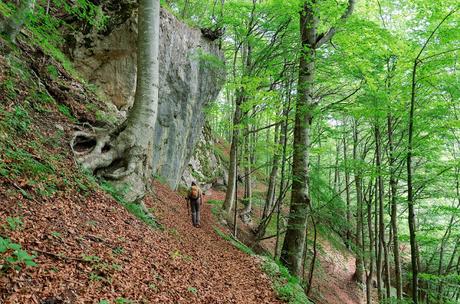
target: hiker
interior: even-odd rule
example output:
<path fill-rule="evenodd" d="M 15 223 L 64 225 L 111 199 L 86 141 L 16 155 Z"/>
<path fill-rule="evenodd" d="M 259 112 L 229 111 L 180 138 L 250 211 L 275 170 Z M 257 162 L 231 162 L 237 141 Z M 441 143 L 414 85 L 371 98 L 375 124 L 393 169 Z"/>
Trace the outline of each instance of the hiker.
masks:
<path fill-rule="evenodd" d="M 197 186 L 195 182 L 192 182 L 191 185 L 188 195 L 186 198 L 190 203 L 191 210 L 192 216 L 192 222 L 194 227 L 200 228 L 200 209 L 202 202 L 202 193 L 201 189 Z"/>

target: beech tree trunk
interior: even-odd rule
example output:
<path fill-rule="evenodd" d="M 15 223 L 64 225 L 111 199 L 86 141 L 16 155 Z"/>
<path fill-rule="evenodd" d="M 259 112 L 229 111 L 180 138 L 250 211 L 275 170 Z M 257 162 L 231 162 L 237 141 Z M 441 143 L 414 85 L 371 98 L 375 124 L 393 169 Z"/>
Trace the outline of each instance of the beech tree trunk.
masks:
<path fill-rule="evenodd" d="M 416 230 L 413 187 L 412 175 L 413 135 L 413 130 L 415 106 L 416 73 L 418 62 L 418 58 L 414 62 L 412 74 L 412 90 L 409 115 L 408 138 L 407 155 L 406 159 L 407 169 L 407 189 L 408 217 L 409 232 L 411 251 L 412 291 L 412 299 L 415 304 L 419 303 L 418 302 L 418 259 L 417 257 L 418 253 L 416 237 Z"/>
<path fill-rule="evenodd" d="M 312 213 L 311 212 L 310 217 L 312 222 L 314 235 L 313 236 L 313 254 L 311 262 L 310 267 L 307 286 L 306 291 L 307 296 L 310 296 L 310 293 L 312 288 L 314 271 L 315 270 L 317 255 L 317 227 L 315 219 L 312 215 Z"/>
<path fill-rule="evenodd" d="M 315 69 L 315 61 L 316 51 L 314 47 L 316 40 L 317 17 L 315 17 L 312 4 L 308 1 L 304 5 L 303 9 L 300 15 L 301 45 L 301 52 L 299 69 L 298 90 L 298 96 L 296 107 L 294 134 L 293 154 L 292 175 L 293 175 L 291 201 L 287 229 L 281 253 L 281 260 L 294 275 L 301 276 L 302 268 L 302 259 L 305 246 L 305 232 L 310 201 L 308 185 L 308 169 L 310 137 L 310 130 L 312 119 L 312 112 L 314 103 L 312 99 L 313 92 L 312 91 Z"/>
<path fill-rule="evenodd" d="M 242 211 L 240 215 L 244 223 L 248 223 L 251 221 L 252 203 L 252 184 L 251 171 L 253 158 L 252 155 L 252 150 L 250 140 L 250 136 L 245 136 L 244 141 L 244 150 L 243 152 L 245 160 L 244 173 L 244 197 L 243 199 L 246 205 Z M 245 131 L 247 135 L 250 128 L 246 127 Z"/>
<path fill-rule="evenodd" d="M 274 141 L 275 145 L 275 149 L 273 157 L 272 168 L 270 173 L 268 187 L 265 202 L 265 204 L 262 216 L 262 220 L 266 218 L 273 205 L 275 197 L 276 179 L 278 173 L 280 153 L 280 147 L 282 146 L 282 142 L 278 142 L 280 137 L 280 129 L 279 125 L 275 125 L 275 139 Z"/>
<path fill-rule="evenodd" d="M 336 139 L 336 152 L 335 157 L 334 176 L 334 189 L 336 193 L 341 193 L 341 185 L 339 168 L 340 150 L 340 148 L 339 139 Z"/>
<path fill-rule="evenodd" d="M 349 250 L 351 247 L 351 230 L 352 224 L 351 219 L 350 194 L 350 186 L 349 184 L 350 180 L 350 176 L 349 169 L 347 161 L 347 142 L 345 133 L 344 131 L 343 138 L 343 157 L 345 168 L 345 183 L 346 205 L 346 215 L 347 221 L 346 242 L 346 246 Z"/>
<path fill-rule="evenodd" d="M 386 294 L 383 294 L 379 289 L 379 299 L 382 300 L 386 296 L 388 299 L 390 296 L 390 284 L 388 258 L 388 248 L 386 244 L 385 233 L 385 228 L 384 215 L 385 213 L 383 199 L 384 201 L 384 189 L 382 165 L 382 157 L 381 138 L 380 127 L 378 126 L 378 122 L 376 122 L 375 129 L 376 157 L 376 163 L 378 175 L 377 177 L 378 199 L 378 252 L 377 265 L 378 277 L 384 285 Z M 382 286 L 380 282 L 379 287 Z"/>
<path fill-rule="evenodd" d="M 239 148 L 240 138 L 239 125 L 242 119 L 243 115 L 241 107 L 246 99 L 246 93 L 243 87 L 238 88 L 236 91 L 235 109 L 233 119 L 233 128 L 230 155 L 230 161 L 228 178 L 226 195 L 223 206 L 223 209 L 228 215 L 233 207 L 233 202 L 238 199 L 236 190 L 238 181 L 238 156 L 237 151 Z M 233 62 L 233 76 L 236 80 L 236 68 L 237 54 L 241 51 L 243 75 L 250 76 L 251 58 L 251 48 L 247 42 L 241 50 L 242 43 L 236 47 Z M 248 25 L 248 34 L 252 26 L 253 18 L 252 18 Z"/>
<path fill-rule="evenodd" d="M 291 104 L 291 85 L 292 83 L 290 79 L 287 86 L 287 106 L 284 102 L 283 109 L 283 120 L 280 133 L 280 144 L 282 144 L 281 166 L 281 170 L 278 197 L 276 201 L 277 216 L 276 221 L 276 225 L 277 229 L 275 246 L 274 253 L 274 257 L 276 261 L 279 256 L 280 231 L 281 227 L 280 223 L 281 217 L 281 207 L 283 199 L 284 192 L 286 181 L 286 171 L 287 149 L 287 141 L 289 121 L 289 115 Z"/>
<path fill-rule="evenodd" d="M 233 120 L 233 126 L 232 139 L 230 151 L 230 161 L 228 178 L 226 195 L 223 206 L 224 211 L 229 214 L 233 207 L 234 200 L 238 198 L 235 197 L 235 189 L 237 181 L 237 148 L 239 140 L 239 125 L 241 118 L 241 106 L 244 97 L 242 93 L 238 93 L 238 95 L 236 98 L 234 115 Z"/>
<path fill-rule="evenodd" d="M 367 304 L 372 304 L 372 283 L 374 272 L 374 237 L 372 225 L 372 194 L 370 194 L 367 204 L 367 224 L 368 228 L 369 246 L 369 253 L 368 251 L 369 261 L 368 266 L 369 270 L 366 276 L 366 294 Z M 371 185 L 369 190 L 370 192 L 372 187 Z"/>
<path fill-rule="evenodd" d="M 353 160 L 355 164 L 354 173 L 354 178 L 356 190 L 357 212 L 356 237 L 357 256 L 355 263 L 356 267 L 356 271 L 354 276 L 357 282 L 364 283 L 364 257 L 363 259 L 364 248 L 362 240 L 363 216 L 363 204 L 362 202 L 363 198 L 362 187 L 361 170 L 356 167 L 358 163 L 358 128 L 357 123 L 358 122 L 354 121 L 353 132 Z"/>
<path fill-rule="evenodd" d="M 413 141 L 414 131 L 415 107 L 416 101 L 417 79 L 417 70 L 420 63 L 421 65 L 420 57 L 437 31 L 446 20 L 457 11 L 457 8 L 453 8 L 438 24 L 430 34 L 417 55 L 414 60 L 412 68 L 411 91 L 411 97 L 409 105 L 410 110 L 408 120 L 408 137 L 406 163 L 407 175 L 407 193 L 408 215 L 408 221 L 411 250 L 412 284 L 412 299 L 414 304 L 418 304 L 418 280 L 419 264 L 418 247 L 416 237 L 416 218 L 414 206 L 415 202 L 413 186 L 413 167 L 412 163 L 413 159 L 413 151 L 414 145 Z"/>
<path fill-rule="evenodd" d="M 390 183 L 391 216 L 391 225 L 393 234 L 392 235 L 394 264 L 395 274 L 395 282 L 397 294 L 397 299 L 400 300 L 402 299 L 402 280 L 399 247 L 397 215 L 397 183 L 398 183 L 395 170 L 395 161 L 396 163 L 395 154 L 395 149 L 393 141 L 393 121 L 392 116 L 393 115 L 389 114 L 387 119 L 388 127 L 388 139 L 389 155 Z"/>
<path fill-rule="evenodd" d="M 76 132 L 71 144 L 78 163 L 84 168 L 113 182 L 116 187 L 128 202 L 133 202 L 143 197 L 147 189 L 152 173 L 153 140 L 158 104 L 159 76 L 158 72 L 160 8 L 160 0 L 139 0 L 138 28 L 137 79 L 135 101 L 126 121 L 114 130 L 97 134 L 91 134 L 84 132 Z"/>
<path fill-rule="evenodd" d="M 299 65 L 299 70 L 297 92 L 298 93 L 295 118 L 293 152 L 292 174 L 293 178 L 292 185 L 290 210 L 288 220 L 288 225 L 281 253 L 281 260 L 294 275 L 302 276 L 302 261 L 303 253 L 305 249 L 306 229 L 310 199 L 308 179 L 310 132 L 314 109 L 316 104 L 313 98 L 314 94 L 313 90 L 315 71 L 316 49 L 331 39 L 337 30 L 333 27 L 323 33 L 317 35 L 318 20 L 316 9 L 313 2 L 306 0 L 300 12 L 300 35 L 301 43 Z M 355 0 L 349 0 L 347 9 L 340 19 L 345 20 L 350 16 L 354 8 Z"/>

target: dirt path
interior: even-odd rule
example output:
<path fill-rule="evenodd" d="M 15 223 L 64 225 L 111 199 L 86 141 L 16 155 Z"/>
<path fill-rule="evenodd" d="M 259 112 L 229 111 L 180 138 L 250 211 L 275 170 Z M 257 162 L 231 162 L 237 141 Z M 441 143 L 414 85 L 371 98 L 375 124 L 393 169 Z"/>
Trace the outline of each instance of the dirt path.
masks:
<path fill-rule="evenodd" d="M 189 284 L 196 287 L 201 295 L 197 303 L 284 303 L 277 300 L 271 288 L 271 284 L 265 274 L 260 271 L 253 258 L 237 250 L 231 245 L 216 234 L 213 227 L 217 225 L 210 212 L 210 205 L 204 204 L 202 212 L 201 228 L 194 228 L 188 215 L 184 200 L 160 185 L 156 185 L 156 189 L 159 197 L 169 202 L 175 202 L 175 204 L 159 204 L 162 223 L 168 227 L 174 227 L 180 236 L 180 240 L 177 244 L 183 254 L 191 257 L 192 265 L 184 264 L 178 266 L 182 275 L 176 279 L 180 280 L 184 284 Z M 211 195 L 212 190 L 206 194 L 204 201 L 221 198 Z M 195 303 L 189 300 L 183 303 Z"/>
<path fill-rule="evenodd" d="M 271 287 L 271 282 L 258 267 L 254 258 L 244 254 L 217 235 L 212 228 L 216 225 L 210 213 L 210 206 L 205 205 L 202 214 L 202 228 L 194 228 L 191 224 L 184 199 L 164 186 L 155 183 L 156 199 L 149 199 L 146 203 L 158 216 L 165 229 L 161 231 L 151 229 L 130 214 L 121 206 L 101 193 L 85 195 L 72 191 L 38 201 L 30 201 L 17 194 L 8 195 L 8 184 L 2 184 L 0 179 L 0 223 L 4 224 L 7 217 L 22 217 L 23 228 L 12 231 L 0 224 L 0 235 L 7 236 L 31 253 L 35 250 L 37 266 L 19 271 L 10 270 L 0 277 L 0 303 L 47 303 L 98 303 L 102 300 L 108 300 L 110 304 L 120 299 L 132 301 L 118 303 L 242 303 L 280 303 Z"/>
<path fill-rule="evenodd" d="M 326 240 L 320 237 L 318 241 L 321 250 L 318 254 L 318 259 L 323 269 L 317 267 L 313 282 L 312 299 L 318 304 L 361 304 L 363 294 L 356 283 L 353 278 L 355 271 L 355 257 L 344 250 L 340 251 L 335 248 Z M 210 189 L 206 195 L 208 199 L 224 200 L 225 193 Z M 263 246 L 273 253 L 275 245 L 275 239 L 270 239 L 263 242 Z M 250 232 L 250 227 L 241 227 L 242 222 L 238 221 L 239 227 Z M 255 212 L 258 216 L 260 212 L 256 211 Z"/>
<path fill-rule="evenodd" d="M 340 251 L 335 248 L 326 240 L 321 238 L 318 240 L 322 249 L 319 255 L 319 260 L 322 267 L 322 271 L 318 271 L 318 274 L 313 283 L 313 290 L 312 295 L 318 304 L 361 304 L 363 294 L 356 283 L 353 278 L 355 271 L 355 257 L 348 253 Z"/>

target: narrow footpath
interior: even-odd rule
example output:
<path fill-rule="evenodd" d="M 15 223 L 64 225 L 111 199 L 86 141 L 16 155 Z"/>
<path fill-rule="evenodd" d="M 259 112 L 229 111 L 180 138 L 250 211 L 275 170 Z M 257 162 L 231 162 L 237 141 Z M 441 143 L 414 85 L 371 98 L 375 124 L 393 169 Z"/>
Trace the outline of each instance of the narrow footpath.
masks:
<path fill-rule="evenodd" d="M 8 269 L 0 278 L 0 303 L 36 304 L 81 303 L 205 303 L 238 303 L 242 304 L 283 303 L 277 299 L 268 277 L 260 270 L 256 259 L 241 252 L 215 233 L 214 228 L 217 224 L 211 215 L 210 206 L 205 204 L 202 213 L 202 228 L 194 228 L 191 223 L 184 198 L 155 181 L 155 197 L 146 199 L 146 204 L 158 218 L 164 230 L 152 229 L 127 212 L 125 208 L 101 192 L 94 192 L 85 194 L 72 190 L 38 200 L 30 200 L 9 189 L 9 184 L 0 183 L 0 218 L 3 224 L 7 218 L 20 217 L 22 222 L 21 229 L 10 230 L 4 225 L 0 226 L 0 234 L 8 237 L 30 253 L 35 254 L 37 266 L 25 268 L 19 271 Z"/>

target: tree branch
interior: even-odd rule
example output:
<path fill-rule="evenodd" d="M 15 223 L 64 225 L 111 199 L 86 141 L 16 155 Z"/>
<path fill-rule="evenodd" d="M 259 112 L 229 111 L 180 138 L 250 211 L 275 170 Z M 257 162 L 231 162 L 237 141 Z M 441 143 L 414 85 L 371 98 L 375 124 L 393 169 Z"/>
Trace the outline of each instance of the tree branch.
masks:
<path fill-rule="evenodd" d="M 360 86 L 356 88 L 356 89 L 346 96 L 339 100 L 331 103 L 327 105 L 321 109 L 322 112 L 326 111 L 330 109 L 334 106 L 343 102 L 355 95 L 361 88 L 362 87 L 360 84 Z"/>
<path fill-rule="evenodd" d="M 420 57 L 423 52 L 434 35 L 443 23 L 453 14 L 459 9 L 456 8 L 452 10 L 441 20 L 441 21 L 435 28 L 431 33 L 425 42 L 415 59 L 415 62 L 418 63 Z"/>
<path fill-rule="evenodd" d="M 320 34 L 317 38 L 316 40 L 315 47 L 318 48 L 329 41 L 333 36 L 336 33 L 337 29 L 334 25 L 325 33 Z M 355 0 L 348 0 L 348 5 L 346 10 L 340 18 L 339 21 L 343 21 L 347 19 L 352 13 L 354 9 L 355 4 Z"/>
<path fill-rule="evenodd" d="M 244 137 L 245 136 L 249 135 L 253 133 L 257 133 L 266 129 L 268 129 L 276 126 L 281 124 L 282 122 L 283 121 L 279 121 L 263 127 L 261 127 L 257 129 L 250 130 L 245 133 L 244 132 Z"/>
<path fill-rule="evenodd" d="M 459 51 L 460 49 L 460 47 L 459 47 L 457 48 L 456 48 L 448 50 L 438 53 L 431 55 L 428 56 L 418 60 L 420 61 L 418 62 L 423 62 L 427 60 L 428 59 L 443 55 L 447 53 Z"/>

